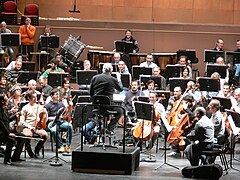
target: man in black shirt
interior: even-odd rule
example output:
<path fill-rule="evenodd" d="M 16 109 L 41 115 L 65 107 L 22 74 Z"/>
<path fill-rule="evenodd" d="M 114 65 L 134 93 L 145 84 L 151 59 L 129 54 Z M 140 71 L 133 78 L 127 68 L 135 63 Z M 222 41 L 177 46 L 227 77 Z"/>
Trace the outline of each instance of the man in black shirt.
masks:
<path fill-rule="evenodd" d="M 117 79 L 111 76 L 111 75 L 113 68 L 111 63 L 105 63 L 103 66 L 103 73 L 101 74 L 99 74 L 93 77 L 90 84 L 90 96 L 92 97 L 95 95 L 99 95 L 108 96 L 110 100 L 112 105 L 114 104 L 113 101 L 113 93 L 116 91 L 114 90 L 121 91 L 123 90 L 123 86 L 121 82 L 121 79 L 119 75 L 117 75 Z M 113 118 L 110 123 L 108 125 L 108 130 L 112 132 L 115 126 L 122 114 L 122 110 L 120 108 L 112 107 L 114 108 L 109 108 L 109 110 L 113 110 L 118 112 L 114 120 Z"/>
<path fill-rule="evenodd" d="M 123 41 L 132 42 L 133 44 L 133 53 L 137 53 L 139 50 L 138 44 L 137 40 L 132 37 L 132 31 L 128 29 L 128 30 L 125 31 L 125 37 L 121 40 Z"/>

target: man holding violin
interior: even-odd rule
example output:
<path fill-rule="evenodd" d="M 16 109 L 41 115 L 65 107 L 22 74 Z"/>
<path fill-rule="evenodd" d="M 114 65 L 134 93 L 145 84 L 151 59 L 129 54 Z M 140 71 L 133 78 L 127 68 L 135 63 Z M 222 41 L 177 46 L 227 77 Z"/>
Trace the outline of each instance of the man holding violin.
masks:
<path fill-rule="evenodd" d="M 41 105 L 37 103 L 36 104 L 37 98 L 37 94 L 35 91 L 31 90 L 26 95 L 29 100 L 29 103 L 22 107 L 21 114 L 19 124 L 19 131 L 21 131 L 25 136 L 32 137 L 34 133 L 39 135 L 43 140 L 40 140 L 37 144 L 35 148 L 35 153 L 34 155 L 32 151 L 28 151 L 29 155 L 31 158 L 35 157 L 36 159 L 39 155 L 39 152 L 46 140 L 48 136 L 47 132 L 44 129 L 45 125 L 43 121 L 47 119 L 47 112 L 45 108 Z M 30 146 L 30 139 L 29 142 L 25 145 Z M 27 150 L 32 148 L 28 147 L 27 146 Z"/>

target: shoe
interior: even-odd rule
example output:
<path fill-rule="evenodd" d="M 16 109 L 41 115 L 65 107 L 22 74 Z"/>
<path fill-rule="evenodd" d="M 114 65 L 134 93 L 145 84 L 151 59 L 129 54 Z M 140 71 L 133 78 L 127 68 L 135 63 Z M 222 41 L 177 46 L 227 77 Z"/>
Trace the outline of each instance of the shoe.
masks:
<path fill-rule="evenodd" d="M 11 162 L 18 162 L 27 161 L 24 159 L 19 159 L 21 158 L 17 159 L 11 159 Z"/>
<path fill-rule="evenodd" d="M 176 152 L 172 152 L 166 155 L 169 157 L 181 157 L 181 153 L 179 152 L 180 153 Z"/>
<path fill-rule="evenodd" d="M 111 135 L 109 136 L 116 134 L 112 131 L 108 130 L 106 130 L 106 135 Z"/>
<path fill-rule="evenodd" d="M 7 165 L 15 165 L 9 161 L 5 161 L 4 164 Z"/>
<path fill-rule="evenodd" d="M 67 144 L 66 147 L 66 152 L 69 153 L 71 152 L 71 148 L 70 144 Z"/>
<path fill-rule="evenodd" d="M 63 146 L 58 149 L 58 153 L 63 153 L 65 150 Z"/>

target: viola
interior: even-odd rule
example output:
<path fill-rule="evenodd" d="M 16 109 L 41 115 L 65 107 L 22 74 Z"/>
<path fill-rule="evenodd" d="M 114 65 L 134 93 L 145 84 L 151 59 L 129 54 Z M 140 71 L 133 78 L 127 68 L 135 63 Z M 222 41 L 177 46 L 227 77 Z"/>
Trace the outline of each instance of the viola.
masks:
<path fill-rule="evenodd" d="M 38 114 L 40 115 L 39 116 L 40 120 L 38 122 L 36 127 L 40 129 L 46 129 L 47 125 L 46 126 L 47 118 L 47 113 L 46 112 L 42 112 Z"/>

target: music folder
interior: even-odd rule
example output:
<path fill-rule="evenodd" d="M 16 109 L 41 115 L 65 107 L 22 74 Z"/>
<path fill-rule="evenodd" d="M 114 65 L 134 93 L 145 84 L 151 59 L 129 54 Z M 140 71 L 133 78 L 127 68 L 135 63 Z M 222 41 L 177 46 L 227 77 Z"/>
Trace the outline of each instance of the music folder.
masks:
<path fill-rule="evenodd" d="M 240 132 L 240 114 L 234 111 L 227 109 L 225 109 L 226 113 L 227 111 L 228 117 L 227 119 L 230 125 L 232 131 L 234 135 L 238 135 Z"/>

